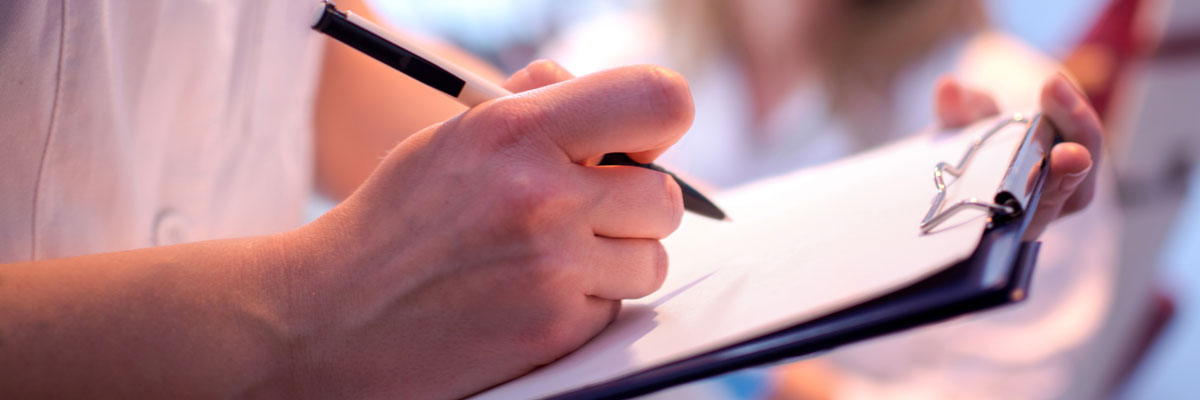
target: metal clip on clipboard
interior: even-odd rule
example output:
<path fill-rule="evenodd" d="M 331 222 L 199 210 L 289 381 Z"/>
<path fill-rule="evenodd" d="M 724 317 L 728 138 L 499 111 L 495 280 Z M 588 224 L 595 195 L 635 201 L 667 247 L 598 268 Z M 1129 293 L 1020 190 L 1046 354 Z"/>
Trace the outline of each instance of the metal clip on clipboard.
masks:
<path fill-rule="evenodd" d="M 953 173 L 944 163 L 938 165 L 934 179 L 941 191 L 921 228 L 933 229 L 945 220 L 938 212 L 960 212 L 951 209 L 943 210 L 945 188 L 953 183 L 940 180 L 938 175 L 959 175 L 979 148 L 1006 125 L 1021 123 L 1028 127 L 1007 168 L 992 203 L 977 202 L 997 207 L 1003 212 L 993 212 L 975 250 L 968 258 L 952 263 L 933 275 L 870 300 L 850 305 L 820 317 L 800 322 L 761 336 L 643 369 L 610 379 L 581 386 L 551 395 L 548 399 L 621 399 L 644 395 L 669 387 L 746 368 L 808 356 L 837 347 L 1020 301 L 1026 298 L 1041 243 L 1025 239 L 1025 232 L 1031 223 L 1049 170 L 1046 163 L 1056 132 L 1047 119 L 1037 115 L 1008 117 L 978 139 L 967 151 Z M 963 206 L 958 208 L 994 210 L 994 207 Z"/>
<path fill-rule="evenodd" d="M 957 165 L 951 165 L 946 162 L 939 162 L 935 168 L 933 178 L 937 193 L 929 210 L 919 225 L 923 233 L 928 233 L 955 214 L 968 209 L 983 209 L 992 213 L 993 222 L 1019 217 L 1032 206 L 1034 188 L 1042 168 L 1049 168 L 1045 162 L 1056 139 L 1055 131 L 1048 120 L 1039 113 L 1030 118 L 1018 113 L 1001 120 L 993 127 L 980 136 L 965 152 Z M 975 154 L 988 140 L 1005 127 L 1017 123 L 1024 123 L 1029 127 L 1021 144 L 1007 170 L 995 197 L 989 202 L 973 198 L 963 200 L 944 209 L 947 191 L 944 176 L 948 174 L 957 178 L 964 173 L 967 165 Z"/>

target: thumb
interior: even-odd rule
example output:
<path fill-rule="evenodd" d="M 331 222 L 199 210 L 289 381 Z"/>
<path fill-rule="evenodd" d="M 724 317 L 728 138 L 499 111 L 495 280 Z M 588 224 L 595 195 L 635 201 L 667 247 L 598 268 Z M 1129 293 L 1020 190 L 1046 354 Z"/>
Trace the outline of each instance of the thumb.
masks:
<path fill-rule="evenodd" d="M 551 60 L 540 59 L 532 62 L 522 69 L 513 74 L 502 86 L 512 92 L 517 93 L 538 88 L 574 78 L 574 76 L 559 64 Z"/>
<path fill-rule="evenodd" d="M 1038 202 L 1037 210 L 1029 227 L 1026 232 L 1025 240 L 1035 240 L 1050 223 L 1059 217 L 1076 211 L 1081 207 L 1072 205 L 1070 200 L 1080 195 L 1077 190 L 1089 175 L 1094 165 L 1089 152 L 1085 147 L 1077 143 L 1066 142 L 1055 145 L 1051 151 L 1050 158 L 1050 171 L 1045 183 L 1043 192 Z M 1083 194 L 1090 196 L 1091 192 Z"/>

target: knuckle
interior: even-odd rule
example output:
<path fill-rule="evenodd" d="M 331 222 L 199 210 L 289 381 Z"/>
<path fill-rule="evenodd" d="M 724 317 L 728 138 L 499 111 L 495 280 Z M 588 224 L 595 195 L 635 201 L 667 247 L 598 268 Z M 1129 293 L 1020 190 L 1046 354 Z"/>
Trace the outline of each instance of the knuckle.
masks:
<path fill-rule="evenodd" d="M 582 214 L 576 211 L 581 208 L 583 196 L 571 191 L 570 182 L 531 170 L 503 174 L 503 184 L 494 190 L 497 201 L 492 204 L 500 218 L 496 222 L 501 236 L 520 253 L 523 273 L 531 274 L 527 281 L 552 289 L 554 285 L 565 286 L 565 271 L 576 261 L 568 250 L 579 248 L 581 238 L 577 223 Z"/>
<path fill-rule="evenodd" d="M 501 99 L 486 105 L 483 110 L 471 120 L 472 124 L 467 127 L 472 133 L 479 133 L 482 137 L 489 138 L 491 143 L 501 150 L 519 147 L 540 132 L 547 123 L 547 116 L 545 111 L 537 107 L 531 107 L 518 99 Z"/>
<path fill-rule="evenodd" d="M 568 186 L 549 174 L 536 173 L 530 169 L 508 173 L 503 186 L 499 191 L 502 200 L 500 206 L 506 214 L 513 218 L 512 224 L 521 232 L 527 235 L 534 235 L 545 230 L 549 224 L 559 219 L 558 217 L 579 207 L 579 196 L 572 193 Z"/>
<path fill-rule="evenodd" d="M 524 211 L 538 208 L 544 203 L 546 198 L 552 195 L 550 190 L 541 184 L 539 174 L 527 169 L 522 168 L 515 171 L 510 171 L 503 175 L 507 178 L 504 183 L 503 193 L 508 207 L 513 207 L 519 211 Z"/>

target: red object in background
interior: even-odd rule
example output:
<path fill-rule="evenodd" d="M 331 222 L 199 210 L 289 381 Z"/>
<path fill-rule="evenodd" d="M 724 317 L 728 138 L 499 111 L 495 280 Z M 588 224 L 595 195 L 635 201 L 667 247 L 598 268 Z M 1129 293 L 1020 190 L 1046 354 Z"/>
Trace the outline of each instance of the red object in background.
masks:
<path fill-rule="evenodd" d="M 1152 43 L 1149 35 L 1137 23 L 1138 11 L 1151 1 L 1133 0 L 1111 0 L 1095 24 L 1082 39 L 1080 43 L 1064 60 L 1065 68 L 1074 75 L 1101 118 L 1107 122 L 1114 92 L 1119 90 L 1119 83 L 1135 61 L 1144 58 L 1163 60 L 1200 57 L 1200 30 L 1164 37 L 1160 43 Z M 1159 339 L 1176 314 L 1176 303 L 1173 295 L 1158 284 L 1151 292 L 1151 298 L 1143 323 L 1129 339 L 1134 343 L 1127 354 L 1119 355 L 1121 361 L 1114 377 L 1110 381 L 1110 393 L 1117 393 L 1142 363 L 1149 351 Z"/>
<path fill-rule="evenodd" d="M 1080 44 L 1066 57 L 1065 66 L 1076 78 L 1102 119 L 1106 119 L 1108 109 L 1116 83 L 1134 59 L 1144 56 L 1148 46 L 1145 36 L 1136 31 L 1135 20 L 1137 11 L 1143 2 L 1139 0 L 1112 0 L 1102 13 L 1097 22 L 1083 38 Z"/>
<path fill-rule="evenodd" d="M 1173 319 L 1176 311 L 1176 303 L 1172 294 L 1164 289 L 1160 284 L 1151 294 L 1152 298 L 1144 324 L 1131 338 L 1133 345 L 1128 354 L 1124 354 L 1114 377 L 1109 382 L 1109 393 L 1118 393 L 1130 379 Z"/>
<path fill-rule="evenodd" d="M 1182 34 L 1164 38 L 1157 46 L 1152 56 L 1157 60 L 1174 60 L 1172 59 L 1200 58 L 1200 25 L 1193 30 Z"/>

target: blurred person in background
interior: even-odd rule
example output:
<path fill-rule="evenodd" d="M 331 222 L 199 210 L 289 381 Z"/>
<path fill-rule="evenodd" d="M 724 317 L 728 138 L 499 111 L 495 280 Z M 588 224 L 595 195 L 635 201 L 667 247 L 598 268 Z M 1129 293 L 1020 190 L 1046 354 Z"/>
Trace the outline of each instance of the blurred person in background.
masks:
<path fill-rule="evenodd" d="M 1059 66 L 1012 37 L 990 28 L 980 1 L 788 1 L 664 0 L 652 6 L 603 15 L 572 27 L 543 52 L 577 74 L 632 63 L 658 63 L 680 70 L 689 80 L 696 101 L 696 117 L 691 132 L 663 156 L 663 162 L 715 186 L 728 187 L 836 160 L 922 130 L 952 128 L 998 112 L 1025 112 L 1048 108 L 1040 86 Z M 1016 306 L 849 346 L 826 357 L 769 370 L 766 376 L 748 371 L 699 390 L 785 398 L 1013 398 L 1098 397 L 1107 385 L 1105 372 L 1091 368 L 1097 358 L 1115 356 L 1089 345 L 1109 307 L 1114 283 L 1117 215 L 1108 175 L 1099 163 L 1092 171 L 1100 178 L 1091 208 L 1048 227 L 1029 299 Z"/>
<path fill-rule="evenodd" d="M 679 224 L 680 201 L 644 203 L 620 193 L 671 190 L 663 175 L 640 169 L 591 169 L 586 160 L 613 150 L 649 161 L 682 135 L 692 120 L 692 98 L 681 76 L 656 66 L 613 69 L 577 79 L 554 63 L 537 62 L 509 77 L 505 87 L 524 94 L 493 101 L 470 110 L 345 47 L 321 40 L 309 28 L 313 2 L 279 1 L 244 2 L 7 2 L 0 6 L 2 59 L 0 134 L 5 138 L 0 260 L 0 387 L 15 397 L 75 397 L 92 393 L 124 397 L 202 396 L 207 397 L 462 397 L 522 374 L 573 350 L 610 322 L 621 299 L 643 296 L 659 286 L 666 266 L 657 241 Z M 1050 81 L 1041 101 L 1071 143 L 1059 145 L 1049 198 L 1060 198 L 1068 212 L 1090 200 L 1092 154 L 1099 158 L 1098 127 L 1083 100 L 1062 81 Z M 939 88 L 941 119 L 960 125 L 992 111 L 982 93 Z M 300 208 L 313 186 L 342 203 L 315 221 L 302 225 Z M 484 72 L 491 68 L 449 47 L 439 52 Z M 565 199 L 599 198 L 583 205 Z M 364 13 L 359 3 L 341 5 Z M 624 266 L 618 275 L 604 267 Z"/>

